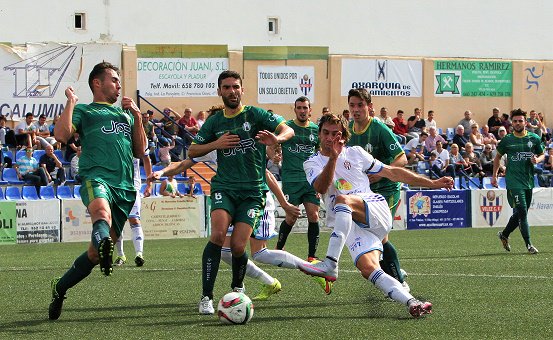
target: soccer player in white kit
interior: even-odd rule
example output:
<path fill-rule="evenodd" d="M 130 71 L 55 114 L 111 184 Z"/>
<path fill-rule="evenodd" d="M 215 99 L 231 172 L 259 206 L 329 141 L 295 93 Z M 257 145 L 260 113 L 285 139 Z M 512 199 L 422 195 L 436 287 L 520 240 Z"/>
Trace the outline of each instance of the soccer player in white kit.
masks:
<path fill-rule="evenodd" d="M 453 180 L 449 177 L 431 180 L 416 174 L 404 168 L 386 165 L 375 159 L 360 146 L 345 147 L 349 134 L 346 123 L 334 114 L 326 114 L 321 119 L 319 125 L 320 150 L 304 163 L 304 169 L 309 183 L 323 196 L 327 213 L 327 224 L 335 227 L 330 237 L 326 259 L 316 264 L 305 263 L 300 265 L 300 269 L 310 275 L 319 276 L 334 282 L 338 274 L 338 263 L 342 249 L 346 243 L 353 261 L 363 277 L 371 282 L 385 294 L 394 300 L 407 306 L 410 314 L 415 317 L 431 313 L 433 305 L 429 302 L 422 302 L 416 299 L 394 278 L 383 271 L 380 267 L 379 262 L 382 252 L 382 240 L 392 228 L 392 217 L 386 201 L 383 196 L 372 192 L 367 175 L 375 175 L 385 177 L 391 180 L 429 188 L 452 188 Z"/>

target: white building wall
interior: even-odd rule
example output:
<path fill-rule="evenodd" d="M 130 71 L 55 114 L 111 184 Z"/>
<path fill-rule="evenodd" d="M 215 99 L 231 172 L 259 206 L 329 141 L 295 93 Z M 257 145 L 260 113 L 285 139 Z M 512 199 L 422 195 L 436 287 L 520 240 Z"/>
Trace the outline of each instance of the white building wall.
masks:
<path fill-rule="evenodd" d="M 349 0 L 284 0 L 272 1 L 236 0 L 232 1 L 164 0 L 157 1 L 141 0 L 57 0 L 53 1 L 25 0 L 0 0 L 0 21 L 3 27 L 0 40 L 17 44 L 46 41 L 66 42 L 113 41 L 129 45 L 142 44 L 227 44 L 230 50 L 241 50 L 243 46 L 259 45 L 268 46 L 328 46 L 331 54 L 381 55 L 529 59 L 553 59 L 553 1 L 543 0 L 516 1 L 512 0 L 466 0 L 462 1 L 422 0 L 353 1 Z M 87 29 L 83 31 L 73 30 L 75 12 L 86 12 Z M 280 34 L 274 36 L 267 33 L 267 20 L 270 15 L 280 20 Z"/>

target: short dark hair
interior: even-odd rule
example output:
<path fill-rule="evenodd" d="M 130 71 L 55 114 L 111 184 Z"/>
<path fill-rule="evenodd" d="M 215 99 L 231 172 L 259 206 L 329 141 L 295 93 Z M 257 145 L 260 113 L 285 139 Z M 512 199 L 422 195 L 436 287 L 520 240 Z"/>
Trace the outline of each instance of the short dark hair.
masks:
<path fill-rule="evenodd" d="M 332 113 L 327 113 L 322 116 L 319 122 L 319 130 L 318 128 L 319 133 L 321 132 L 322 128 L 325 123 L 336 124 L 342 125 L 341 126 L 342 130 L 342 136 L 346 144 L 348 142 L 350 137 L 350 133 L 348 127 L 348 122 L 347 122 L 340 116 L 338 116 Z"/>
<path fill-rule="evenodd" d="M 310 104 L 311 104 L 309 98 L 308 98 L 304 96 L 300 96 L 300 97 L 296 99 L 294 103 L 294 108 L 297 102 L 308 102 L 309 109 L 311 107 Z"/>
<path fill-rule="evenodd" d="M 39 119 L 46 118 L 46 115 L 45 114 L 41 114 L 39 117 Z"/>
<path fill-rule="evenodd" d="M 240 81 L 240 85 L 242 85 L 242 79 L 239 73 L 235 71 L 230 70 L 226 70 L 221 73 L 218 78 L 218 88 L 222 87 L 221 86 L 222 81 L 227 78 L 232 78 L 236 79 Z"/>
<path fill-rule="evenodd" d="M 419 136 L 422 137 L 423 136 L 427 136 L 428 138 L 428 133 L 424 131 L 422 131 Z"/>
<path fill-rule="evenodd" d="M 511 119 L 515 116 L 524 116 L 525 119 L 527 114 L 527 113 L 521 109 L 519 108 L 511 111 L 510 117 Z"/>
<path fill-rule="evenodd" d="M 25 118 L 29 117 L 29 116 L 33 117 L 33 113 L 29 112 L 27 112 L 25 116 Z"/>
<path fill-rule="evenodd" d="M 359 98 L 369 104 L 372 102 L 371 94 L 364 88 L 358 88 L 354 89 L 350 89 L 348 93 L 348 103 L 351 97 L 355 97 Z"/>
<path fill-rule="evenodd" d="M 95 65 L 92 71 L 90 72 L 88 82 L 90 88 L 93 92 L 93 80 L 96 79 L 103 77 L 105 70 L 110 69 L 114 71 L 120 76 L 120 72 L 119 68 L 108 62 L 104 61 L 100 63 Z"/>

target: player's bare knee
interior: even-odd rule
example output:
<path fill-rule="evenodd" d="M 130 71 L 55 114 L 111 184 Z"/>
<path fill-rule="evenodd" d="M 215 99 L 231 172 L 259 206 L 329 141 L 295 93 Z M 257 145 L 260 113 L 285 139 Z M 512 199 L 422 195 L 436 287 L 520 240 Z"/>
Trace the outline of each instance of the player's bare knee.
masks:
<path fill-rule="evenodd" d="M 224 244 L 226 235 L 226 232 L 222 231 L 218 231 L 212 230 L 212 232 L 210 236 L 210 242 L 211 242 L 217 245 L 221 246 Z"/>
<path fill-rule="evenodd" d="M 348 195 L 338 195 L 336 198 L 336 204 L 347 204 L 349 203 L 349 199 Z"/>
<path fill-rule="evenodd" d="M 87 251 L 87 254 L 90 261 L 95 265 L 99 263 L 99 255 L 96 249 L 95 249 L 91 246 L 90 246 Z"/>

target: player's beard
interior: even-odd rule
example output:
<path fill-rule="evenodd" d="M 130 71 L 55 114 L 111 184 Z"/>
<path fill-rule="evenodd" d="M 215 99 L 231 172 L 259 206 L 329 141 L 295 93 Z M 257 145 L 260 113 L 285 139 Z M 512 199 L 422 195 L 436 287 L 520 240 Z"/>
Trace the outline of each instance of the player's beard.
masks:
<path fill-rule="evenodd" d="M 525 127 L 522 125 L 516 125 L 518 126 L 513 125 L 513 130 L 518 133 L 522 133 L 524 131 Z"/>
<path fill-rule="evenodd" d="M 223 95 L 222 99 L 225 106 L 231 109 L 236 109 L 240 104 L 240 97 L 238 96 L 234 97 L 237 99 L 234 101 L 230 101 L 232 100 L 227 97 L 224 97 Z"/>

